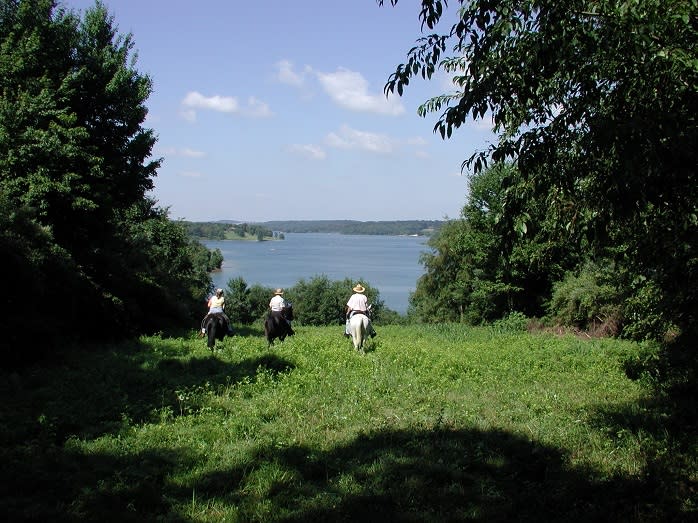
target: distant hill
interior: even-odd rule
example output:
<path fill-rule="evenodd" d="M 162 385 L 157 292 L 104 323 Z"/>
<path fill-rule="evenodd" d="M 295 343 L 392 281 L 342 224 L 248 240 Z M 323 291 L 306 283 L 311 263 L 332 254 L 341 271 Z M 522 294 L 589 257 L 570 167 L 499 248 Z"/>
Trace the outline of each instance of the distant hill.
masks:
<path fill-rule="evenodd" d="M 344 234 L 429 236 L 439 229 L 445 221 L 431 220 L 372 221 L 338 220 L 297 220 L 281 221 L 249 222 L 230 220 L 219 220 L 210 222 L 196 222 L 182 221 L 191 236 L 200 239 L 216 240 L 235 239 L 248 236 L 256 237 L 282 239 L 284 235 L 276 233 L 335 233 Z"/>
<path fill-rule="evenodd" d="M 269 221 L 257 223 L 271 230 L 294 233 L 330 233 L 353 234 L 382 235 L 430 235 L 441 227 L 444 222 L 437 220 L 411 220 L 389 221 L 366 221 L 344 220 L 292 220 L 288 221 Z"/>

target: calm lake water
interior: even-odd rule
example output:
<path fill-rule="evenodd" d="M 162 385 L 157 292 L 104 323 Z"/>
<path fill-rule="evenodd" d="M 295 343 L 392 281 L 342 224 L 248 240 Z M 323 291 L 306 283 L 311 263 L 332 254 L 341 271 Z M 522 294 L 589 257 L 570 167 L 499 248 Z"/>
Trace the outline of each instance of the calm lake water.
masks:
<path fill-rule="evenodd" d="M 286 233 L 283 241 L 208 241 L 203 244 L 210 249 L 219 248 L 224 257 L 222 270 L 212 274 L 214 285 L 226 289 L 228 280 L 241 276 L 249 286 L 259 284 L 266 287 L 292 287 L 301 279 L 307 280 L 315 276 L 324 275 L 333 281 L 349 278 L 355 281 L 361 279 L 378 289 L 386 307 L 404 314 L 407 310 L 409 294 L 415 290 L 417 279 L 425 272 L 419 261 L 420 254 L 428 249 L 426 237 L 329 234 L 324 233 Z M 347 289 L 347 299 L 351 293 L 351 289 Z"/>

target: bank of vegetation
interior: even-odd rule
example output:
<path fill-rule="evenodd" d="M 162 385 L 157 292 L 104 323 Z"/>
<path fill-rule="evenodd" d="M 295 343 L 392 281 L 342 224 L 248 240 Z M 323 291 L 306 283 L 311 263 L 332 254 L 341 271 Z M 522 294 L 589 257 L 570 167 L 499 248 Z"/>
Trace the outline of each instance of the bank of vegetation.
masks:
<path fill-rule="evenodd" d="M 240 240 L 252 240 L 261 241 L 277 239 L 285 239 L 282 232 L 275 231 L 264 225 L 257 224 L 241 223 L 213 222 L 200 222 L 180 221 L 191 236 L 197 240 L 203 241 Z"/>
<path fill-rule="evenodd" d="M 460 217 L 440 223 L 414 222 L 419 229 L 399 231 L 395 222 L 388 234 L 432 234 L 406 319 L 377 308 L 380 342 L 366 359 L 355 360 L 334 337 L 342 308 L 333 283 L 319 276 L 289 289 L 306 334 L 292 340 L 293 352 L 266 352 L 255 336 L 240 336 L 221 359 L 203 353 L 191 334 L 205 312 L 204 296 L 211 290 L 210 272 L 223 262 L 219 252 L 207 251 L 184 222 L 175 221 L 149 197 L 160 162 L 152 156 L 157 134 L 144 126 L 152 80 L 135 69 L 132 35 L 119 35 L 113 18 L 99 2 L 81 17 L 46 0 L 0 0 L 0 250 L 3 254 L 2 385 L 9 400 L 3 407 L 3 511 L 27 519 L 110 519 L 111 511 L 132 507 L 143 513 L 201 520 L 245 519 L 360 516 L 364 506 L 414 519 L 506 519 L 517 511 L 547 510 L 552 519 L 605 519 L 687 520 L 696 513 L 698 278 L 698 103 L 696 58 L 698 5 L 694 0 L 528 3 L 463 2 L 459 25 L 419 42 L 387 82 L 386 91 L 401 94 L 415 76 L 431 77 L 438 66 L 455 75 L 458 93 L 427 100 L 419 113 L 439 112 L 436 130 L 446 139 L 470 118 L 493 118 L 497 141 L 465 161 L 470 188 Z M 248 288 L 243 279 L 229 282 L 229 310 L 250 313 L 234 319 L 242 333 L 258 330 L 264 289 Z M 490 344 L 482 336 L 491 326 L 513 323 L 544 332 L 572 331 L 593 341 L 522 334 Z M 445 2 L 424 0 L 420 16 L 425 28 L 437 32 Z M 360 222 L 357 229 L 322 231 L 362 233 L 384 230 L 379 222 Z M 400 320 L 420 325 L 391 327 Z"/>
<path fill-rule="evenodd" d="M 376 235 L 416 235 L 421 236 L 430 235 L 440 228 L 443 222 L 438 220 L 404 220 L 368 221 L 346 220 L 305 220 L 291 221 L 268 221 L 261 224 L 272 229 L 294 233 L 330 233 Z"/>
<path fill-rule="evenodd" d="M 271 221 L 256 223 L 232 223 L 224 220 L 213 222 L 182 222 L 193 237 L 202 240 L 215 240 L 238 239 L 242 237 L 257 237 L 257 239 L 283 239 L 283 233 L 329 233 L 367 235 L 398 235 L 429 236 L 439 229 L 444 222 L 432 220 L 374 221 L 339 220 L 303 220 Z"/>
<path fill-rule="evenodd" d="M 300 279 L 291 287 L 284 289 L 284 298 L 293 305 L 295 319 L 305 325 L 322 326 L 344 324 L 347 295 L 347 290 L 356 285 L 357 281 L 346 278 L 342 280 L 331 280 L 325 275 L 316 275 L 312 277 Z M 236 277 L 229 280 L 225 289 L 226 311 L 232 321 L 246 326 L 261 322 L 268 311 L 270 298 L 273 294 L 275 289 L 258 284 L 248 285 L 243 277 Z M 380 291 L 372 286 L 370 282 L 361 280 L 371 305 L 371 319 L 379 325 L 392 324 L 405 324 L 409 319 L 386 307 L 380 295 Z"/>

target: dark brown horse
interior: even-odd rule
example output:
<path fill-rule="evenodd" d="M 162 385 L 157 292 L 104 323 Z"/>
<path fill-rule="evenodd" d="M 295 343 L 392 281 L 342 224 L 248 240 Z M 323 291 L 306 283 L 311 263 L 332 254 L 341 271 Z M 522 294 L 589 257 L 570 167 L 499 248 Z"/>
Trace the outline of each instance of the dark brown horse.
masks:
<path fill-rule="evenodd" d="M 293 320 L 293 308 L 290 303 L 283 311 L 274 311 L 269 314 L 265 320 L 264 327 L 265 336 L 269 346 L 273 345 L 274 339 L 278 338 L 281 342 L 288 336 L 295 334 L 293 330 L 288 322 Z"/>
<path fill-rule="evenodd" d="M 227 319 L 225 315 L 221 313 L 209 313 L 205 318 L 203 322 L 204 327 L 207 338 L 207 347 L 213 351 L 215 344 L 216 340 L 222 341 L 227 333 L 229 332 L 229 327 Z"/>

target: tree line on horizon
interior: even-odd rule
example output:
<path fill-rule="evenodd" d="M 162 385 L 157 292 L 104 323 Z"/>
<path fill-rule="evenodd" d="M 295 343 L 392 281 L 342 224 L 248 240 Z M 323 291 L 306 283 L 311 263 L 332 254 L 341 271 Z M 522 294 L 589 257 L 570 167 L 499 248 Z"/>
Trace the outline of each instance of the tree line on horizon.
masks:
<path fill-rule="evenodd" d="M 231 239 L 236 239 L 253 237 L 260 241 L 268 239 L 283 239 L 281 235 L 277 234 L 272 230 L 264 225 L 247 223 L 209 222 L 202 222 L 180 221 L 179 223 L 184 226 L 190 236 L 198 240 L 202 240 L 221 241 Z"/>
<path fill-rule="evenodd" d="M 265 236 L 272 236 L 272 231 L 283 233 L 326 233 L 378 235 L 416 235 L 421 236 L 434 234 L 446 220 L 397 220 L 375 221 L 340 220 L 282 220 L 250 223 L 246 222 L 235 222 L 227 220 L 209 222 L 194 222 L 186 221 L 182 222 L 194 236 L 204 239 L 213 240 L 224 240 L 226 231 L 243 226 L 248 227 L 259 227 L 265 229 Z"/>
<path fill-rule="evenodd" d="M 374 221 L 342 220 L 282 220 L 262 222 L 263 225 L 272 229 L 292 233 L 332 233 L 366 235 L 431 235 L 443 225 L 444 220 L 396 220 Z"/>

